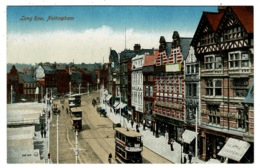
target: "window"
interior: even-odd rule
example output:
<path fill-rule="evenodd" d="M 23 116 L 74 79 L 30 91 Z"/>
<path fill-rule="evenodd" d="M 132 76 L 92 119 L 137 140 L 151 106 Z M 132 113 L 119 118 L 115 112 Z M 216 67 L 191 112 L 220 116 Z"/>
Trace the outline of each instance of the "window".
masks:
<path fill-rule="evenodd" d="M 160 54 L 160 65 L 163 65 L 163 56 L 164 55 Z"/>
<path fill-rule="evenodd" d="M 220 123 L 220 119 L 219 115 L 216 114 L 220 112 L 219 107 L 219 105 L 209 105 L 208 103 L 207 107 L 208 112 L 209 110 L 209 114 L 208 119 L 209 123 L 219 125 Z"/>
<path fill-rule="evenodd" d="M 250 65 L 249 59 L 249 55 L 246 53 L 236 52 L 233 52 L 229 53 L 229 68 L 232 69 L 248 68 Z"/>
<path fill-rule="evenodd" d="M 190 74 L 191 73 L 190 69 L 190 65 L 187 65 L 187 74 Z"/>
<path fill-rule="evenodd" d="M 149 86 L 145 86 L 145 96 L 149 96 Z"/>
<path fill-rule="evenodd" d="M 195 72 L 196 74 L 199 73 L 199 64 L 195 64 Z"/>
<path fill-rule="evenodd" d="M 150 86 L 150 97 L 153 97 L 153 86 Z"/>
<path fill-rule="evenodd" d="M 222 67 L 222 58 L 221 56 L 209 55 L 207 56 L 205 56 L 205 61 L 204 59 L 206 70 L 208 70 L 221 69 Z"/>
<path fill-rule="evenodd" d="M 230 40 L 239 39 L 243 37 L 243 33 L 241 27 L 230 27 L 230 28 L 224 31 L 224 39 L 226 40 Z"/>
<path fill-rule="evenodd" d="M 177 63 L 177 53 L 178 52 L 174 51 L 174 63 Z"/>
<path fill-rule="evenodd" d="M 222 96 L 222 80 L 218 79 L 210 79 L 206 81 L 206 95 L 209 96 Z"/>
<path fill-rule="evenodd" d="M 197 96 L 198 95 L 197 90 L 198 92 L 197 85 L 196 83 L 187 83 L 186 86 L 186 90 L 187 88 L 186 92 L 186 96 Z"/>
<path fill-rule="evenodd" d="M 248 121 L 248 116 L 245 110 L 243 109 L 239 109 L 238 112 L 237 127 L 242 129 L 246 129 L 247 131 L 248 127 L 248 124 L 247 119 Z"/>

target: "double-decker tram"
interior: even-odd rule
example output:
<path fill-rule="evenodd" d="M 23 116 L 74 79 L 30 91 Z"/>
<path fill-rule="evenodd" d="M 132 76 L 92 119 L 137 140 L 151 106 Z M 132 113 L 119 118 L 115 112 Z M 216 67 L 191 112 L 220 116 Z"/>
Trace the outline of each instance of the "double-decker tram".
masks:
<path fill-rule="evenodd" d="M 71 110 L 71 108 L 76 107 L 80 107 L 81 105 L 81 96 L 79 95 L 70 95 L 72 96 L 68 98 L 69 110 Z"/>
<path fill-rule="evenodd" d="M 123 163 L 142 163 L 142 157 L 141 152 L 143 151 L 142 134 L 141 134 L 137 132 L 126 128 L 120 127 L 116 127 L 115 130 L 116 130 L 115 135 L 115 157 L 118 162 Z"/>
<path fill-rule="evenodd" d="M 82 128 L 82 109 L 79 107 L 75 107 L 71 108 L 71 115 L 73 126 L 72 124 L 74 130 L 75 129 L 76 129 L 80 131 Z"/>

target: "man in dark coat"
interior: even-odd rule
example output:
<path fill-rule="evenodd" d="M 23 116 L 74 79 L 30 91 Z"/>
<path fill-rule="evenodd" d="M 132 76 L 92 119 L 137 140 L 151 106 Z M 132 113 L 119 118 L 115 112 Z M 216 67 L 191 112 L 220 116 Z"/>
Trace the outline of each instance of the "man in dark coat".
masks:
<path fill-rule="evenodd" d="M 188 155 L 189 161 L 190 164 L 192 159 L 192 154 L 190 150 Z"/>
<path fill-rule="evenodd" d="M 184 155 L 184 162 L 182 163 L 186 164 L 187 160 L 186 155 Z"/>

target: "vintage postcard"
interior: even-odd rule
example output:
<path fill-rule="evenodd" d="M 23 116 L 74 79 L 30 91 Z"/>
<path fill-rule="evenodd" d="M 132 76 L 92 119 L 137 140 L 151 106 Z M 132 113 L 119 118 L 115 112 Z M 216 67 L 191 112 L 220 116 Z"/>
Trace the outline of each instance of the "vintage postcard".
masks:
<path fill-rule="evenodd" d="M 127 163 L 150 164 L 206 164 L 255 163 L 254 148 L 255 123 L 254 116 L 254 30 L 255 6 L 251 4 L 245 5 L 228 5 L 224 4 L 206 5 L 145 4 L 141 5 L 125 4 L 59 4 L 30 4 L 6 4 L 6 74 L 4 74 L 6 82 L 5 110 L 6 114 L 6 159 L 7 164 L 37 163 L 44 164 L 110 164 Z"/>

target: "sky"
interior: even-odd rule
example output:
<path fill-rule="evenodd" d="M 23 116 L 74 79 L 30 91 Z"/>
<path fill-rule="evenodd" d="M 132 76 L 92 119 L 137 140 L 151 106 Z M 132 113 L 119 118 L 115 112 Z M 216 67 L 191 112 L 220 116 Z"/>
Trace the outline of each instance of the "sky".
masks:
<path fill-rule="evenodd" d="M 172 35 L 173 31 L 178 31 L 181 37 L 193 37 L 203 12 L 206 11 L 217 12 L 217 6 L 176 6 L 170 5 L 165 6 L 131 5 L 111 5 L 107 6 L 93 5 L 64 6 L 60 5 L 56 6 L 23 6 L 11 5 L 7 7 L 7 37 L 6 44 L 7 54 L 6 63 L 31 63 L 33 64 L 41 62 L 58 62 L 70 63 L 68 62 L 83 63 L 108 62 L 110 48 L 119 53 L 125 49 L 133 49 L 134 44 L 140 44 L 142 48 L 158 48 L 160 36 L 165 36 L 166 41 L 172 41 Z M 71 20 L 48 20 L 49 16 L 54 17 L 66 17 Z M 44 20 L 35 20 L 35 17 L 40 18 Z"/>

